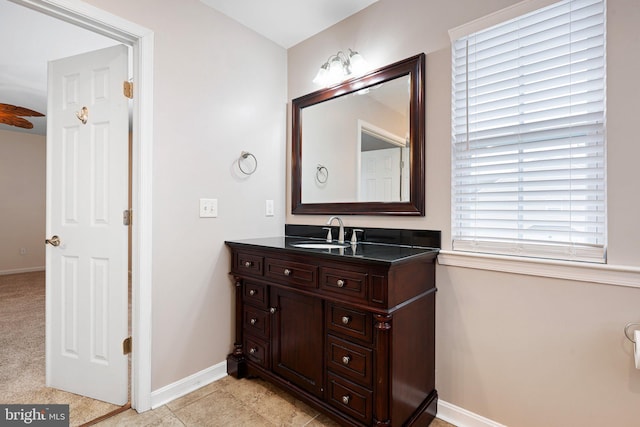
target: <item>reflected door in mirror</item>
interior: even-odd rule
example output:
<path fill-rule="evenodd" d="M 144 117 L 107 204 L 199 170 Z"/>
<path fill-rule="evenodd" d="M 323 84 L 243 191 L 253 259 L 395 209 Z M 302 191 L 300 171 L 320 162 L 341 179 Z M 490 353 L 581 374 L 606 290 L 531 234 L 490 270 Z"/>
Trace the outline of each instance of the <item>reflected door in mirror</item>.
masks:
<path fill-rule="evenodd" d="M 359 191 L 357 201 L 362 202 L 408 202 L 410 195 L 409 190 L 410 184 L 408 167 L 410 160 L 408 122 L 407 118 L 407 128 L 406 137 L 401 137 L 392 133 L 388 130 L 362 120 L 358 121 L 359 134 L 360 159 L 359 166 L 360 172 Z"/>

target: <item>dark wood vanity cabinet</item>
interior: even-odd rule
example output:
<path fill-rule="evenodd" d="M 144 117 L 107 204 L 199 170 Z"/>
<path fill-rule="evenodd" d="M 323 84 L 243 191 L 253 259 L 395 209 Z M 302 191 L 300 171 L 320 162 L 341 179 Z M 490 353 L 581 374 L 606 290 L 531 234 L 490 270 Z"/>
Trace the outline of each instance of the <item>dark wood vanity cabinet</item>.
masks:
<path fill-rule="evenodd" d="M 435 388 L 435 250 L 389 261 L 256 246 L 227 241 L 232 253 L 232 268 L 236 289 L 236 340 L 233 353 L 228 356 L 228 373 L 234 377 L 258 376 L 274 383 L 333 418 L 344 426 L 427 426 L 436 415 L 437 395 Z"/>

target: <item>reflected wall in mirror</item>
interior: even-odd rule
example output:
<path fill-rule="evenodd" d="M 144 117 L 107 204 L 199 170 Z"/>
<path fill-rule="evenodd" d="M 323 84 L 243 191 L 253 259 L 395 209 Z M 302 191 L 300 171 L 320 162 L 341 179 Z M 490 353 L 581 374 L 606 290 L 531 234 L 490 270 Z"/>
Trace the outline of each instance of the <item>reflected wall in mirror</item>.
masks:
<path fill-rule="evenodd" d="M 355 214 L 424 215 L 424 53 L 332 87 L 293 100 L 292 161 L 292 214 Z"/>

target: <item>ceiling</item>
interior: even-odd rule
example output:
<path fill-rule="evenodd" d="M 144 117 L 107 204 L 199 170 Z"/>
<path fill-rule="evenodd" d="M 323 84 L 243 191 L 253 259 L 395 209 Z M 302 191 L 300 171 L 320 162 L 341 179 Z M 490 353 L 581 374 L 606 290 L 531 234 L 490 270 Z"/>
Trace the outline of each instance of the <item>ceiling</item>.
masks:
<path fill-rule="evenodd" d="M 17 105 L 46 114 L 47 104 L 47 65 L 49 61 L 111 46 L 118 43 L 111 39 L 13 3 L 8 0 L 0 0 L 0 40 L 6 41 L 0 44 L 0 103 Z M 315 0 L 311 1 L 291 0 L 200 0 L 204 3 L 255 31 L 283 47 L 288 48 L 318 33 L 379 0 Z M 46 134 L 46 117 L 26 118 L 34 123 L 34 128 L 30 130 L 0 124 L 0 130 L 7 130 L 40 134 Z"/>
<path fill-rule="evenodd" d="M 250 28 L 285 48 L 289 48 L 365 8 L 379 0 L 244 0 L 201 0 L 202 2 Z"/>

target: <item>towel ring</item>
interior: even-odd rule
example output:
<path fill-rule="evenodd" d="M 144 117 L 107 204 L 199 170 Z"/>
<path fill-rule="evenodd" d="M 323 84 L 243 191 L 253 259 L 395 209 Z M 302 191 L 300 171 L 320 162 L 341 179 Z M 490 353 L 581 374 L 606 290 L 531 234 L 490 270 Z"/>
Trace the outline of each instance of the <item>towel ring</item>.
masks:
<path fill-rule="evenodd" d="M 327 182 L 328 178 L 328 171 L 326 167 L 322 165 L 318 164 L 317 167 L 316 175 L 316 179 L 319 183 L 323 184 Z"/>
<path fill-rule="evenodd" d="M 625 326 L 624 331 L 625 335 L 631 342 L 635 344 L 636 342 L 630 335 L 629 331 L 631 327 L 636 327 L 640 328 L 640 323 L 629 323 Z"/>
<path fill-rule="evenodd" d="M 238 159 L 238 166 L 241 172 L 245 174 L 246 175 L 250 175 L 254 173 L 256 171 L 258 164 L 257 158 L 251 153 L 250 152 L 242 151 L 240 156 Z M 243 169 L 242 165 L 244 160 L 245 160 L 249 157 L 253 158 L 255 164 L 251 170 L 247 170 Z"/>

